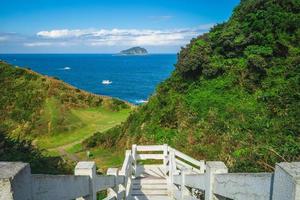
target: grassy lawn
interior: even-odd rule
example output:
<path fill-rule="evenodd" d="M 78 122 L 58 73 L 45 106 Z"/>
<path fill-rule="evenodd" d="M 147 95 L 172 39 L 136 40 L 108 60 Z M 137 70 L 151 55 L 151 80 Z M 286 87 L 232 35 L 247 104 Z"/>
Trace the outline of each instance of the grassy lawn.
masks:
<path fill-rule="evenodd" d="M 129 114 L 130 109 L 125 109 L 117 112 L 113 112 L 102 108 L 93 108 L 89 109 L 75 109 L 71 111 L 69 120 L 71 118 L 80 119 L 80 123 L 83 124 L 78 128 L 71 131 L 66 131 L 55 133 L 51 135 L 44 135 L 36 138 L 36 144 L 41 148 L 50 150 L 54 150 L 58 147 L 63 147 L 67 149 L 68 147 L 72 147 L 90 136 L 97 131 L 101 132 L 109 129 L 125 120 Z M 74 123 L 78 123 L 77 119 Z"/>
<path fill-rule="evenodd" d="M 75 154 L 79 152 L 83 151 L 83 148 L 81 143 L 77 143 L 79 144 L 76 144 L 67 148 L 66 149 L 67 152 L 71 154 Z"/>
<path fill-rule="evenodd" d="M 69 147 L 65 149 L 68 153 L 73 154 L 81 160 L 85 160 L 95 161 L 97 166 L 101 171 L 102 172 L 106 172 L 107 168 L 116 167 L 118 168 L 122 166 L 125 156 L 125 151 L 120 149 L 112 149 L 94 148 L 86 150 L 83 148 L 81 143 L 80 143 Z M 91 152 L 90 153 L 90 157 L 87 156 L 87 151 Z"/>
<path fill-rule="evenodd" d="M 114 149 L 92 148 L 94 149 L 89 149 L 91 156 L 89 157 L 88 158 L 87 153 L 84 149 L 80 149 L 74 154 L 81 160 L 88 160 L 95 161 L 97 165 L 98 168 L 101 169 L 101 172 L 106 172 L 107 168 L 120 167 L 121 167 L 125 157 L 125 150 L 115 149 Z M 72 147 L 66 150 L 70 152 L 75 149 L 78 150 L 78 149 L 79 144 L 77 147 Z"/>

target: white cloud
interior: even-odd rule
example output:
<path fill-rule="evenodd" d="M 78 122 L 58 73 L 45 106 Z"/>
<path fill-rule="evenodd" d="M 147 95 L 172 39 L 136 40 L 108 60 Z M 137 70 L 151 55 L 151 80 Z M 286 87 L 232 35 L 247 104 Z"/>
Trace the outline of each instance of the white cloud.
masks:
<path fill-rule="evenodd" d="M 0 42 L 5 42 L 18 41 L 22 40 L 23 38 L 22 36 L 16 33 L 12 32 L 0 32 Z"/>
<path fill-rule="evenodd" d="M 72 45 L 72 43 L 62 42 L 30 42 L 28 43 L 24 43 L 24 46 L 30 47 L 34 47 L 49 46 L 68 46 Z"/>
<path fill-rule="evenodd" d="M 2 41 L 6 41 L 7 39 L 8 38 L 4 36 L 0 36 L 0 43 Z"/>
<path fill-rule="evenodd" d="M 83 30 L 78 30 L 80 29 L 74 30 L 62 29 L 60 30 L 43 31 L 38 32 L 37 35 L 38 36 L 49 38 L 54 38 L 71 37 L 77 37 L 83 35 L 85 31 Z"/>
<path fill-rule="evenodd" d="M 46 46 L 50 46 L 53 44 L 49 42 L 32 42 L 30 43 L 24 43 L 24 46 L 31 47 Z"/>
<path fill-rule="evenodd" d="M 53 45 L 52 42 L 56 42 L 55 45 L 67 46 L 73 44 L 92 46 L 106 46 L 121 45 L 125 46 L 138 45 L 154 46 L 165 45 L 183 45 L 189 42 L 190 39 L 199 35 L 209 30 L 214 24 L 204 24 L 194 28 L 178 29 L 167 30 L 145 29 L 76 29 L 72 30 L 66 29 L 55 30 L 45 31 L 41 31 L 37 33 L 38 39 L 47 41 L 40 41 L 33 43 L 28 43 L 24 45 L 29 46 L 42 46 Z"/>

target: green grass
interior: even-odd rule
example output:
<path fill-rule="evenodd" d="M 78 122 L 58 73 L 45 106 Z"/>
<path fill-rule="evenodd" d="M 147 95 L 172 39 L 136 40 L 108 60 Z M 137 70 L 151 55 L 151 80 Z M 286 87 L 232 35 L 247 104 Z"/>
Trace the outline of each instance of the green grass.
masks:
<path fill-rule="evenodd" d="M 87 157 L 87 151 L 82 149 L 79 151 L 81 152 L 77 152 L 76 155 L 81 160 L 88 160 L 95 161 L 97 165 L 98 168 L 101 169 L 102 172 L 106 171 L 107 168 L 116 167 L 118 168 L 121 167 L 124 160 L 125 155 L 125 151 L 124 150 L 116 149 L 115 148 L 109 149 L 100 148 L 96 147 L 98 148 L 94 148 L 87 150 L 90 151 L 91 155 L 90 157 Z M 68 149 L 66 150 L 70 152 L 72 148 Z M 75 147 L 75 149 L 77 148 L 79 147 Z"/>
<path fill-rule="evenodd" d="M 43 151 L 43 155 L 49 157 L 59 157 L 60 155 L 60 154 L 57 150 L 54 150 L 50 151 Z"/>
<path fill-rule="evenodd" d="M 42 135 L 38 136 L 36 140 L 36 144 L 41 148 L 46 149 L 51 149 L 63 146 L 72 146 L 91 136 L 94 133 L 98 131 L 102 132 L 109 129 L 125 120 L 129 114 L 130 109 L 124 109 L 117 112 L 113 112 L 102 108 L 91 108 L 87 109 L 72 109 L 70 115 L 66 115 L 67 117 L 76 119 L 75 123 L 78 123 L 76 118 L 79 118 L 81 123 L 84 124 L 83 126 L 73 130 L 69 131 L 65 131 L 59 132 L 49 135 Z M 56 118 L 53 115 L 52 118 Z M 54 112 L 50 112 L 53 114 Z"/>
<path fill-rule="evenodd" d="M 73 154 L 83 151 L 83 148 L 81 143 L 77 143 L 79 144 L 76 144 L 72 146 L 67 148 L 66 151 L 71 154 Z"/>
<path fill-rule="evenodd" d="M 31 163 L 34 161 L 32 158 L 38 157 L 33 167 L 33 171 L 51 173 L 65 172 L 72 173 L 74 167 L 69 167 L 79 159 L 74 156 L 78 152 L 82 152 L 81 142 L 96 132 L 102 132 L 111 128 L 125 120 L 132 109 L 132 106 L 125 102 L 113 98 L 91 94 L 71 86 L 61 81 L 50 77 L 44 76 L 30 70 L 17 67 L 0 61 L 0 136 L 8 135 L 7 144 L 15 143 L 20 144 L 14 152 L 10 147 L 3 151 L 0 146 L 0 154 L 2 152 L 6 159 L 12 161 L 18 160 Z M 31 146 L 26 143 L 28 138 L 33 146 L 32 152 L 27 153 Z M 59 157 L 66 161 L 63 164 Z M 3 143 L 0 138 L 0 143 Z M 42 149 L 46 151 L 39 151 Z"/>
<path fill-rule="evenodd" d="M 58 120 L 59 116 L 59 111 L 57 105 L 58 103 L 56 99 L 54 98 L 48 98 L 50 99 L 46 99 L 45 106 L 45 116 L 46 116 L 51 120 L 49 121 L 53 124 L 56 124 Z"/>

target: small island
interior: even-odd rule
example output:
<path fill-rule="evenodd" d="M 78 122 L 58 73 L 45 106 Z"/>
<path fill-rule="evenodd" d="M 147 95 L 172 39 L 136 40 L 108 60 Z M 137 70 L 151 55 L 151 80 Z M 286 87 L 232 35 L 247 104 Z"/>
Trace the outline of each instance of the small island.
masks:
<path fill-rule="evenodd" d="M 121 51 L 120 54 L 125 55 L 147 55 L 148 53 L 146 49 L 141 47 L 134 47 L 124 50 Z"/>

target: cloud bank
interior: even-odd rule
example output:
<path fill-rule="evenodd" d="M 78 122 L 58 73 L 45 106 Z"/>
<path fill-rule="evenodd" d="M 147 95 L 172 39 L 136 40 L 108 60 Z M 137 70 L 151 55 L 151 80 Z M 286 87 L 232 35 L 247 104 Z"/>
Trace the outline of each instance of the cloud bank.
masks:
<path fill-rule="evenodd" d="M 158 29 L 117 29 L 119 28 L 111 29 L 67 29 L 45 30 L 40 31 L 33 35 L 26 36 L 16 33 L 0 33 L 0 45 L 6 44 L 5 47 L 14 46 L 23 46 L 24 48 L 37 50 L 43 48 L 50 48 L 55 51 L 55 49 L 61 50 L 64 49 L 69 50 L 75 46 L 77 49 L 92 48 L 104 49 L 114 48 L 112 49 L 136 46 L 143 46 L 156 49 L 161 49 L 171 47 L 179 48 L 188 43 L 191 39 L 208 31 L 215 24 L 206 24 L 191 28 L 156 30 Z"/>
<path fill-rule="evenodd" d="M 119 45 L 126 46 L 141 45 L 150 46 L 173 45 L 183 45 L 187 43 L 190 39 L 207 31 L 214 25 L 212 24 L 207 24 L 194 28 L 179 29 L 167 30 L 139 29 L 72 29 L 74 30 L 65 29 L 41 31 L 36 34 L 39 40 L 47 40 L 44 45 L 48 45 L 52 43 L 60 46 L 63 41 L 65 46 L 69 44 L 72 45 L 77 44 L 95 46 L 108 46 Z M 36 44 L 42 44 L 40 41 Z"/>

